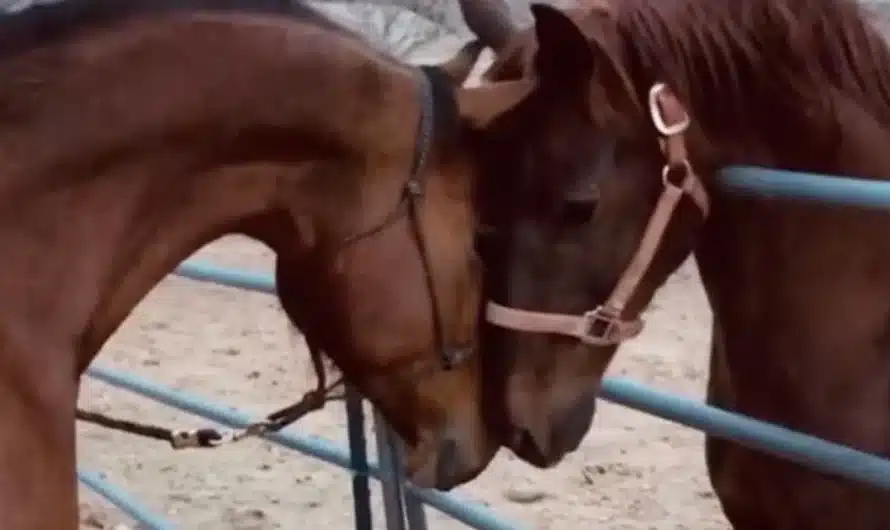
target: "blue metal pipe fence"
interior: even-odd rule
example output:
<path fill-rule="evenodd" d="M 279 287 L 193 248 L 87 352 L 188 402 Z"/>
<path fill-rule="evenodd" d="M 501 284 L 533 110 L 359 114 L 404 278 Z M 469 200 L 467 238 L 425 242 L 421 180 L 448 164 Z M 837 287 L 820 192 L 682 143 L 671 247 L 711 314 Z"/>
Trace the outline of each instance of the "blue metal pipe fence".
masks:
<path fill-rule="evenodd" d="M 652 389 L 627 379 L 605 379 L 601 398 L 697 429 L 821 471 L 855 480 L 875 487 L 890 490 L 890 460 L 671 394 Z M 725 169 L 719 176 L 721 185 L 733 192 L 754 193 L 761 196 L 816 200 L 821 202 L 890 210 L 890 183 L 870 180 L 738 166 Z M 514 530 L 522 527 L 503 520 L 481 506 L 461 501 L 455 496 L 417 488 L 403 481 L 394 464 L 384 471 L 375 463 L 368 463 L 351 438 L 359 434 L 352 425 L 350 434 L 353 457 L 324 440 L 296 435 L 288 430 L 268 436 L 271 441 L 346 469 L 352 469 L 359 477 L 368 476 L 391 482 L 407 494 L 406 499 L 389 499 L 390 502 L 421 501 L 474 528 L 485 530 Z M 168 405 L 232 427 L 244 427 L 252 421 L 250 417 L 183 392 L 166 389 L 140 378 L 93 365 L 87 372 L 90 376 Z M 176 269 L 176 274 L 192 279 L 267 293 L 275 293 L 274 279 L 267 275 L 225 268 L 189 260 Z M 94 474 L 78 471 L 80 480 L 152 530 L 167 530 L 173 527 Z M 369 518 L 359 516 L 359 511 L 369 511 L 367 497 L 356 499 L 357 528 L 366 530 Z M 425 520 L 418 516 L 415 504 L 407 529 L 425 528 Z M 360 497 L 367 495 L 367 485 L 360 480 L 354 481 L 354 492 Z M 392 447 L 378 447 L 381 457 L 392 460 L 397 453 Z M 387 525 L 405 528 L 404 511 L 398 508 L 398 520 Z"/>
<path fill-rule="evenodd" d="M 734 166 L 723 169 L 719 175 L 719 183 L 722 188 L 730 192 L 756 195 L 761 198 L 780 198 L 801 199 L 831 204 L 886 210 L 890 209 L 890 182 L 821 174 L 788 171 L 748 166 Z"/>
<path fill-rule="evenodd" d="M 730 412 L 673 394 L 653 389 L 631 380 L 622 378 L 606 378 L 600 396 L 604 399 L 665 419 L 688 426 L 725 439 L 828 473 L 858 481 L 876 487 L 890 490 L 890 460 L 746 416 Z"/>
<path fill-rule="evenodd" d="M 79 470 L 77 474 L 78 480 L 90 489 L 103 497 L 126 514 L 139 522 L 147 530 L 174 530 L 174 525 L 153 512 L 127 493 L 106 481 L 97 473 Z"/>

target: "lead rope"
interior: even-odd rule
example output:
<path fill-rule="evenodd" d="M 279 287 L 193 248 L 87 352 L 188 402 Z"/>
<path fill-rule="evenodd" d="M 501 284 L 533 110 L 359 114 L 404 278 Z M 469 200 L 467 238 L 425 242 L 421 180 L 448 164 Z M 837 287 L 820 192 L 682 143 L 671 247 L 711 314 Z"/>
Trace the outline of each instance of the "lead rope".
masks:
<path fill-rule="evenodd" d="M 173 449 L 200 448 L 213 448 L 242 440 L 249 437 L 262 436 L 280 431 L 310 413 L 323 408 L 328 402 L 343 399 L 345 394 L 335 394 L 334 391 L 344 386 L 342 376 L 327 386 L 324 371 L 318 372 L 316 367 L 318 382 L 317 388 L 305 393 L 299 401 L 266 416 L 264 420 L 253 423 L 242 429 L 227 429 L 205 428 L 185 430 L 168 428 L 146 423 L 140 423 L 115 418 L 98 413 L 76 408 L 76 419 L 111 429 L 139 436 L 168 442 Z M 310 355 L 315 359 L 320 357 L 320 351 L 310 346 Z"/>

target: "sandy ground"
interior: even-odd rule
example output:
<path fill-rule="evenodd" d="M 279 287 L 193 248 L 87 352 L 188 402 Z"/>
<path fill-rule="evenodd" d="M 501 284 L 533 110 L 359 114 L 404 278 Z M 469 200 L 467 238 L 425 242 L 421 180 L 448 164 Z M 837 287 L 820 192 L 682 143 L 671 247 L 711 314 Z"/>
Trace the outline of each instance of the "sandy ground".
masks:
<path fill-rule="evenodd" d="M 604 403 L 582 447 L 557 468 L 546 472 L 530 468 L 503 451 L 483 476 L 459 490 L 459 494 L 490 506 L 505 516 L 536 529 L 594 528 L 640 530 L 713 530 L 727 528 L 705 475 L 701 434 L 628 410 Z M 301 529 L 310 528 L 347 529 L 353 527 L 349 474 L 257 439 L 211 451 L 174 452 L 163 444 L 87 426 L 79 426 L 79 458 L 83 468 L 98 471 L 186 529 L 217 530 Z M 312 382 L 300 338 L 290 328 L 273 297 L 170 277 L 156 288 L 109 343 L 96 362 L 131 371 L 177 388 L 184 388 L 259 415 L 291 401 Z M 709 314 L 694 267 L 689 262 L 663 288 L 649 312 L 645 334 L 622 348 L 610 373 L 629 376 L 658 387 L 701 398 L 705 382 Z M 82 385 L 82 405 L 126 417 L 181 426 L 201 426 L 203 422 L 89 380 Z M 198 255 L 223 265 L 270 271 L 272 257 L 266 249 L 245 239 L 232 237 L 205 248 Z M 336 403 L 303 421 L 298 429 L 346 444 L 343 405 Z M 93 494 L 83 494 L 83 528 L 112 528 L 128 519 Z M 440 530 L 463 527 L 430 509 L 430 528 Z M 375 517 L 382 528 L 382 508 L 378 497 Z"/>

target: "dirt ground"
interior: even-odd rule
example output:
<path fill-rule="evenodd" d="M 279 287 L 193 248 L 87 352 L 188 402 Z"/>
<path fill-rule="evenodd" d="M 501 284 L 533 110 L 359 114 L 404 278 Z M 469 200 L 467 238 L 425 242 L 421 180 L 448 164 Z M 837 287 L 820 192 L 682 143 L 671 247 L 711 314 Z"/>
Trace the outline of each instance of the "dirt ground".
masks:
<path fill-rule="evenodd" d="M 583 446 L 556 469 L 539 472 L 502 451 L 491 467 L 473 483 L 459 489 L 458 494 L 491 507 L 506 517 L 534 529 L 598 528 L 620 530 L 714 530 L 728 528 L 705 476 L 701 434 L 630 410 L 603 403 Z M 353 525 L 349 473 L 259 440 L 214 450 L 174 452 L 165 445 L 88 426 L 79 426 L 79 462 L 83 468 L 99 472 L 187 530 L 348 529 Z M 162 282 L 139 307 L 103 351 L 97 362 L 212 398 L 258 415 L 290 402 L 312 382 L 300 338 L 289 327 L 273 297 L 171 277 Z M 709 313 L 693 264 L 687 263 L 662 290 L 649 312 L 645 334 L 622 348 L 610 373 L 629 376 L 658 387 L 701 399 L 705 382 Z M 181 426 L 202 426 L 203 422 L 88 379 L 82 386 L 82 406 L 126 417 Z M 229 237 L 203 249 L 199 256 L 223 265 L 262 271 L 271 270 L 271 255 L 266 249 L 243 238 Z M 343 405 L 337 403 L 303 421 L 298 429 L 346 444 Z M 113 528 L 120 523 L 135 526 L 108 504 L 83 489 L 83 528 Z M 442 530 L 464 527 L 428 508 L 431 529 Z M 380 528 L 383 524 L 378 488 L 375 517 Z"/>

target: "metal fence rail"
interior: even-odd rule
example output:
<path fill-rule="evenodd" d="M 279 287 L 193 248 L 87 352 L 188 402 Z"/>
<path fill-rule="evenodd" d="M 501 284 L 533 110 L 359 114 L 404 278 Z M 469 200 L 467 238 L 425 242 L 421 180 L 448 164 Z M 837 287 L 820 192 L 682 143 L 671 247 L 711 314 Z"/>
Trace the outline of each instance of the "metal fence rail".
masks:
<path fill-rule="evenodd" d="M 890 491 L 890 460 L 671 394 L 652 389 L 630 380 L 606 378 L 602 391 L 602 398 L 643 412 L 685 425 L 812 468 Z M 441 511 L 474 528 L 486 530 L 519 529 L 518 525 L 502 520 L 485 508 L 436 491 L 419 489 L 404 482 L 398 470 L 398 449 L 394 447 L 384 426 L 378 424 L 379 459 L 386 469 L 367 461 L 364 452 L 364 431 L 350 423 L 350 442 L 353 456 L 322 439 L 299 436 L 287 430 L 268 437 L 274 442 L 354 472 L 353 490 L 355 494 L 357 529 L 370 529 L 367 476 L 383 480 L 390 486 L 384 488 L 388 530 L 422 530 L 427 526 L 418 500 Z M 770 198 L 796 198 L 852 206 L 890 210 L 890 183 L 885 182 L 746 167 L 731 167 L 720 173 L 720 184 L 730 191 L 756 194 Z M 93 365 L 88 372 L 90 376 L 168 405 L 232 427 L 243 427 L 251 422 L 252 418 L 187 393 L 166 389 L 140 378 Z M 197 280 L 268 293 L 275 293 L 274 281 L 270 276 L 189 261 L 177 268 L 176 274 Z M 173 527 L 94 474 L 80 471 L 79 479 L 152 530 L 168 530 Z M 361 411 L 353 400 L 349 421 L 355 421 Z"/>
<path fill-rule="evenodd" d="M 157 515 L 129 494 L 106 481 L 97 473 L 79 470 L 77 474 L 78 480 L 91 490 L 103 497 L 126 514 L 138 521 L 147 530 L 175 530 L 173 524 Z"/>

